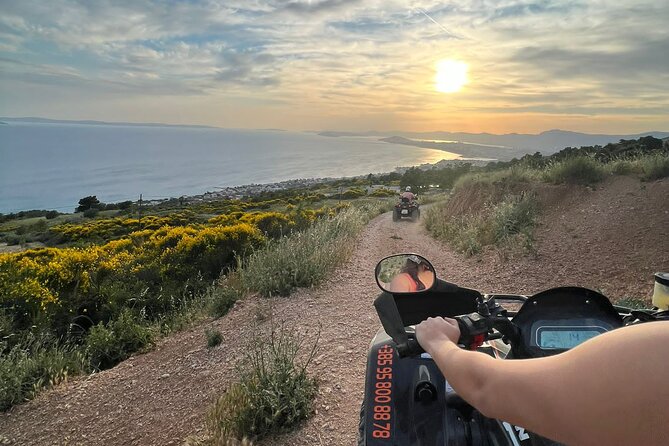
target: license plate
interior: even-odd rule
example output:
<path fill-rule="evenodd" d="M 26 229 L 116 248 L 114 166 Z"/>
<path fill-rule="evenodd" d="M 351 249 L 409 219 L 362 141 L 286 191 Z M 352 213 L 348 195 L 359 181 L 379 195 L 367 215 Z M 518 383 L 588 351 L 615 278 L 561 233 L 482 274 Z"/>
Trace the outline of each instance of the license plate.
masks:
<path fill-rule="evenodd" d="M 400 212 L 405 215 L 408 214 L 408 210 L 405 209 Z"/>

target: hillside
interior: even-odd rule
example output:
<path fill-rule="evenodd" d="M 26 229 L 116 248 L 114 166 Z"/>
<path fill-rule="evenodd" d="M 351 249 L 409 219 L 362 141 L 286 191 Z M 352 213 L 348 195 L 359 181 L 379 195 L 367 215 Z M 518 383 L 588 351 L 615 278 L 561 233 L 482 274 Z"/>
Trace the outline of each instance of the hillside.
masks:
<path fill-rule="evenodd" d="M 299 290 L 290 297 L 270 301 L 255 297 L 239 302 L 227 316 L 162 340 L 155 351 L 134 357 L 112 369 L 84 378 L 75 379 L 0 416 L 0 432 L 14 444 L 51 444 L 58 441 L 79 444 L 139 444 L 148 445 L 181 444 L 185 437 L 203 432 L 206 407 L 235 380 L 234 365 L 255 322 L 266 328 L 270 321 L 258 319 L 258 314 L 273 311 L 274 317 L 311 334 L 321 329 L 320 351 L 309 371 L 321 380 L 316 405 L 317 413 L 296 432 L 261 444 L 283 445 L 354 444 L 357 428 L 359 404 L 362 397 L 366 349 L 379 324 L 371 304 L 378 292 L 372 275 L 376 260 L 395 252 L 415 251 L 432 260 L 441 278 L 483 291 L 531 293 L 556 285 L 580 285 L 602 290 L 614 300 L 631 296 L 648 300 L 652 289 L 652 273 L 669 265 L 669 251 L 663 229 L 669 226 L 669 212 L 664 209 L 669 191 L 669 179 L 645 183 L 631 177 L 611 177 L 596 187 L 540 185 L 535 189 L 543 207 L 536 232 L 536 254 L 504 261 L 493 251 L 467 258 L 431 238 L 421 225 L 407 222 L 393 223 L 388 213 L 375 218 L 362 233 L 351 260 L 337 270 L 331 278 L 318 288 Z M 449 206 L 450 212 L 463 212 L 463 203 L 482 209 L 486 195 L 475 192 L 455 198 Z M 212 350 L 205 349 L 204 327 L 217 327 L 223 334 L 223 344 Z"/>
<path fill-rule="evenodd" d="M 493 249 L 488 249 L 483 256 L 463 259 L 463 267 L 472 271 L 468 273 L 479 277 L 476 283 L 487 284 L 486 289 L 514 293 L 533 293 L 550 286 L 578 285 L 600 290 L 613 300 L 632 298 L 643 300 L 650 304 L 654 272 L 664 269 L 669 265 L 669 244 L 663 229 L 669 226 L 669 212 L 666 208 L 666 198 L 669 194 L 669 179 L 645 183 L 627 176 L 616 176 L 595 187 L 568 185 L 528 184 L 516 186 L 515 193 L 535 192 L 540 209 L 538 222 L 534 235 L 536 252 L 506 261 Z M 456 194 L 446 208 L 448 213 L 457 214 L 486 211 L 486 204 L 499 192 L 480 185 Z"/>

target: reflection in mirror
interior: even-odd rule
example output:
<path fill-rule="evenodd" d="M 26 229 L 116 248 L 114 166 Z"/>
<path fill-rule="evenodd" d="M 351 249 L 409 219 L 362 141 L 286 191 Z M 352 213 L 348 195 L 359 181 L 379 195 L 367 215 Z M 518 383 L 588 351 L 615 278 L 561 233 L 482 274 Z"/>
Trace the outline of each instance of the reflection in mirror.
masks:
<path fill-rule="evenodd" d="M 376 276 L 377 282 L 381 288 L 385 291 L 393 293 L 414 293 L 429 290 L 434 284 L 436 280 L 436 274 L 432 265 L 423 257 L 413 254 L 401 254 L 385 258 L 380 261 L 376 268 Z"/>

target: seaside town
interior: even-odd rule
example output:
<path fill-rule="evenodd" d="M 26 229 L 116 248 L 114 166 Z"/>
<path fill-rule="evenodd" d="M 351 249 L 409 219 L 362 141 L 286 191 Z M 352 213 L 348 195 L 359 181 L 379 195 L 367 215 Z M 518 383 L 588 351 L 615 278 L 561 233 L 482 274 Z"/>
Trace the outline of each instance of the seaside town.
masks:
<path fill-rule="evenodd" d="M 225 199 L 243 199 L 269 193 L 295 189 L 304 189 L 319 185 L 324 185 L 344 179 L 365 178 L 366 174 L 352 177 L 340 178 L 327 177 L 321 178 L 293 179 L 279 182 L 259 184 L 251 184 L 235 186 L 219 187 L 215 190 L 192 196 L 183 196 L 177 199 L 183 203 L 192 203 Z M 438 169 L 460 164 L 470 164 L 474 166 L 483 166 L 492 160 L 466 159 L 448 160 L 444 159 L 434 163 L 427 163 L 416 166 L 406 166 L 398 167 L 392 172 L 402 174 L 412 167 L 423 170 Z M 399 186 L 393 186 L 377 184 L 371 184 L 365 188 L 367 193 L 372 192 L 377 189 L 382 188 L 399 192 Z M 161 199 L 146 200 L 145 205 L 155 205 L 167 202 L 176 198 L 165 198 Z M 378 173 L 377 175 L 386 175 L 389 173 Z"/>

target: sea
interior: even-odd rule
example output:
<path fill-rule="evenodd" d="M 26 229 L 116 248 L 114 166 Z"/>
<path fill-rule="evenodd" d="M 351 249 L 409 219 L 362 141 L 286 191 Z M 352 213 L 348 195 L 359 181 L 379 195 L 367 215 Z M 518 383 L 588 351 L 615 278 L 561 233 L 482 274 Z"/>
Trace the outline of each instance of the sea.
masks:
<path fill-rule="evenodd" d="M 397 167 L 433 163 L 443 159 L 456 159 L 457 155 L 445 151 L 390 144 L 373 137 L 327 137 L 316 134 L 275 130 L 243 130 L 185 127 L 34 123 L 13 122 L 8 125 L 0 125 L 0 214 L 35 209 L 45 209 L 72 212 L 81 197 L 95 195 L 104 203 L 138 199 L 140 195 L 146 200 L 201 194 L 229 186 L 272 183 L 293 179 L 355 176 L 394 171 Z"/>

